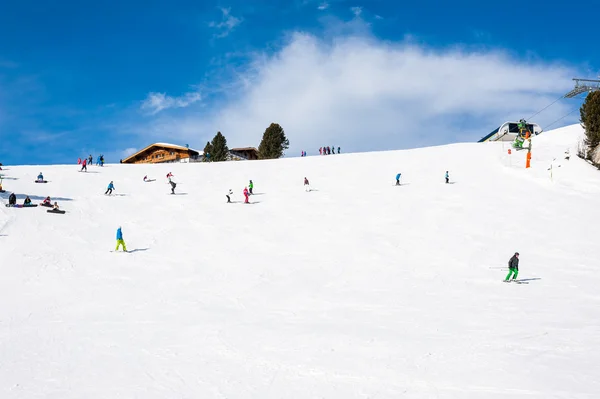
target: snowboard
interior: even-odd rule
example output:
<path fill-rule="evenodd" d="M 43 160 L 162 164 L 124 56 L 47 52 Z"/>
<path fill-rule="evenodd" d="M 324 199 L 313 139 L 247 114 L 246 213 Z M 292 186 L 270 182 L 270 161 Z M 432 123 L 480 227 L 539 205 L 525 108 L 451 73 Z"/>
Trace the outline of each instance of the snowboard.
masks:
<path fill-rule="evenodd" d="M 524 284 L 529 284 L 529 282 L 522 281 L 518 280 L 513 280 L 505 281 L 507 280 L 502 280 L 502 282 L 507 283 Z"/>
<path fill-rule="evenodd" d="M 148 180 L 143 181 L 147 183 L 149 182 L 153 182 L 157 180 L 155 179 L 152 179 Z"/>
<path fill-rule="evenodd" d="M 12 205 L 6 204 L 7 207 L 24 208 L 31 208 L 39 206 L 36 204 L 25 205 L 21 204 Z"/>
<path fill-rule="evenodd" d="M 48 183 L 46 182 L 48 181 L 44 180 L 39 181 L 41 180 L 37 180 L 33 182 L 38 183 Z"/>
<path fill-rule="evenodd" d="M 65 214 L 67 212 L 63 210 L 59 210 L 51 209 L 52 210 L 47 210 L 47 214 L 48 213 Z"/>
<path fill-rule="evenodd" d="M 54 205 L 48 204 L 40 203 L 40 206 L 45 207 L 52 208 L 53 206 Z"/>

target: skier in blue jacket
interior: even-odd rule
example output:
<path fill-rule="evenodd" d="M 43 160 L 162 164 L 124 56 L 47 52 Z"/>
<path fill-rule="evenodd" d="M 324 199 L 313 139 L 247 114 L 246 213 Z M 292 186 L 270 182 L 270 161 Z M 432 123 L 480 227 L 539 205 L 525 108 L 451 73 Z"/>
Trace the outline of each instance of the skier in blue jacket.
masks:
<path fill-rule="evenodd" d="M 118 251 L 120 245 L 121 247 L 122 245 L 124 253 L 125 252 L 127 252 L 127 250 L 125 242 L 124 243 L 121 227 L 120 225 L 119 227 L 116 234 L 117 244 L 115 251 Z"/>
<path fill-rule="evenodd" d="M 107 191 L 106 189 L 105 196 L 106 194 L 111 195 L 113 190 L 115 190 L 115 188 L 113 184 L 113 181 L 111 181 L 108 186 Z"/>
<path fill-rule="evenodd" d="M 401 172 L 400 174 L 399 172 L 396 176 L 396 185 L 400 185 Z"/>
<path fill-rule="evenodd" d="M 445 176 L 445 183 L 449 183 L 449 173 L 450 172 L 446 171 Z"/>

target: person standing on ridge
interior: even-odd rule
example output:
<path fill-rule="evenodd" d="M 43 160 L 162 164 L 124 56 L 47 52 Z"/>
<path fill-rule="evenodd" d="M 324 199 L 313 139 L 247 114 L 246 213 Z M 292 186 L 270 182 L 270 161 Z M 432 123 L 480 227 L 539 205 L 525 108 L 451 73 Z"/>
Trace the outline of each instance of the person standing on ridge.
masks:
<path fill-rule="evenodd" d="M 171 186 L 171 192 L 172 190 L 171 194 L 175 194 L 176 193 L 174 191 L 176 187 L 176 183 L 170 180 L 169 181 L 169 182 Z"/>
<path fill-rule="evenodd" d="M 252 195 L 253 195 L 253 184 L 252 180 L 249 180 L 249 184 L 248 186 L 249 190 L 249 194 Z"/>
<path fill-rule="evenodd" d="M 87 159 L 84 159 L 82 162 L 82 167 L 80 171 L 84 171 L 84 169 L 87 173 Z"/>
<path fill-rule="evenodd" d="M 450 172 L 446 171 L 445 176 L 445 183 L 448 184 L 449 182 L 449 173 Z"/>
<path fill-rule="evenodd" d="M 512 274 L 512 280 L 514 281 L 516 280 L 518 276 L 519 254 L 517 251 L 510 259 L 508 263 L 509 271 L 509 272 L 504 281 L 506 282 L 510 281 L 510 278 Z"/>
<path fill-rule="evenodd" d="M 126 245 L 123 238 L 122 229 L 120 225 L 119 228 L 117 230 L 116 236 L 117 244 L 115 250 L 115 252 L 117 252 L 119 248 L 119 246 L 122 246 L 124 252 L 128 252 L 127 251 Z"/>
<path fill-rule="evenodd" d="M 243 196 L 244 194 L 245 199 L 244 203 L 249 203 L 249 194 L 248 189 L 246 186 L 243 191 Z"/>
<path fill-rule="evenodd" d="M 396 185 L 399 186 L 400 184 L 401 173 L 398 173 L 396 176 Z"/>
<path fill-rule="evenodd" d="M 90 154 L 88 158 L 88 165 L 93 165 L 93 156 Z"/>
<path fill-rule="evenodd" d="M 336 153 L 340 154 L 341 152 L 341 147 L 338 146 L 338 152 Z"/>
<path fill-rule="evenodd" d="M 111 195 L 113 190 L 115 190 L 115 188 L 112 180 L 109 184 L 105 193 L 105 195 Z"/>
<path fill-rule="evenodd" d="M 319 154 L 322 155 L 322 147 L 320 147 L 319 150 Z"/>

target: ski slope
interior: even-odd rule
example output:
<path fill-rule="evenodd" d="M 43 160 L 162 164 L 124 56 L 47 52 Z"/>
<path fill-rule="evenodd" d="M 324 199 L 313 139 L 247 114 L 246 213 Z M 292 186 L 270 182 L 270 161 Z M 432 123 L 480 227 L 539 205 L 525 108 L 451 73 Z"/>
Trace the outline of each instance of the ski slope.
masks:
<path fill-rule="evenodd" d="M 532 168 L 525 170 L 525 151 L 508 155 L 506 143 L 461 144 L 412 150 L 212 164 L 123 165 L 89 166 L 89 173 L 78 173 L 78 166 L 6 166 L 4 188 L 39 203 L 47 194 L 57 199 L 66 215 L 47 214 L 44 208 L 24 209 L 0 208 L 0 399 L 203 398 L 598 398 L 600 394 L 600 277 L 597 245 L 600 184 L 600 173 L 574 155 L 581 128 L 571 126 L 534 137 Z M 529 284 L 503 283 L 507 261 L 515 251 L 521 252 L 519 277 Z M 114 253 L 116 228 L 121 226 L 130 253 Z M 241 192 L 250 178 L 255 183 L 252 205 L 244 205 Z M 171 195 L 165 176 L 172 171 L 179 195 Z M 43 186 L 32 182 L 41 170 L 49 183 Z M 115 196 L 102 195 L 111 179 L 116 187 Z M 234 204 L 226 204 L 225 193 L 234 189 Z M 303 177 L 310 179 L 312 192 L 304 192 Z M 394 187 L 396 173 L 402 172 L 402 187 Z M 446 169 L 453 184 L 443 184 Z M 564 160 L 565 149 L 571 148 L 571 160 Z M 144 174 L 156 182 L 143 183 Z"/>

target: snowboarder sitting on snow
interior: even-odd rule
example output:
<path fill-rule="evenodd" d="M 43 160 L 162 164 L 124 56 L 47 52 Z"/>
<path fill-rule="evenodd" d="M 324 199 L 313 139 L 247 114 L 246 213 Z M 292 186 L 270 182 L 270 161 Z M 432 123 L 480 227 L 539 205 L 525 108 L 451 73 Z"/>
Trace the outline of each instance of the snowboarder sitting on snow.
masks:
<path fill-rule="evenodd" d="M 59 210 L 59 207 L 56 201 L 53 206 L 53 210 Z"/>
<path fill-rule="evenodd" d="M 517 251 L 510 259 L 508 263 L 509 271 L 508 275 L 506 276 L 505 281 L 506 282 L 510 281 L 510 278 L 512 274 L 513 276 L 512 280 L 517 280 L 518 272 L 519 258 L 519 254 Z"/>
<path fill-rule="evenodd" d="M 445 176 L 445 183 L 449 184 L 447 183 L 449 183 L 449 173 L 450 172 L 446 171 Z"/>
<path fill-rule="evenodd" d="M 17 199 L 15 194 L 13 193 L 11 193 L 9 197 L 9 205 L 16 205 L 16 203 Z"/>
<path fill-rule="evenodd" d="M 148 179 L 147 176 L 148 175 L 144 176 L 143 180 L 145 183 Z"/>
<path fill-rule="evenodd" d="M 170 171 L 166 176 L 168 178 L 170 178 L 174 176 Z"/>
<path fill-rule="evenodd" d="M 400 185 L 401 172 L 400 174 L 399 172 L 396 176 L 396 185 Z"/>
<path fill-rule="evenodd" d="M 252 180 L 249 180 L 249 184 L 248 186 L 249 190 L 249 194 L 252 195 L 253 193 L 253 184 Z"/>
<path fill-rule="evenodd" d="M 26 197 L 24 201 L 24 205 L 27 206 L 31 204 L 31 200 L 28 195 L 27 197 L 26 195 Z"/>
<path fill-rule="evenodd" d="M 115 251 L 118 251 L 120 245 L 121 247 L 122 245 L 124 253 L 125 252 L 127 252 L 126 244 L 125 244 L 122 233 L 121 226 L 118 227 L 116 235 L 117 243 L 117 245 Z"/>
<path fill-rule="evenodd" d="M 228 194 L 226 194 L 227 199 L 227 203 L 231 203 L 231 198 L 229 197 L 233 195 L 233 192 L 230 188 Z"/>
<path fill-rule="evenodd" d="M 170 180 L 169 182 L 171 186 L 171 192 L 172 190 L 171 194 L 175 194 L 174 189 L 175 191 L 176 185 L 176 183 Z"/>
<path fill-rule="evenodd" d="M 47 196 L 45 200 L 44 198 L 42 205 L 47 205 L 45 206 L 51 205 L 51 199 L 48 195 L 48 198 Z"/>
<path fill-rule="evenodd" d="M 42 172 L 41 171 L 37 178 L 37 181 L 43 181 L 44 179 Z"/>
<path fill-rule="evenodd" d="M 115 190 L 115 188 L 113 182 L 114 181 L 111 181 L 108 186 L 106 191 L 105 194 L 106 196 L 106 194 L 111 195 L 113 190 Z"/>

